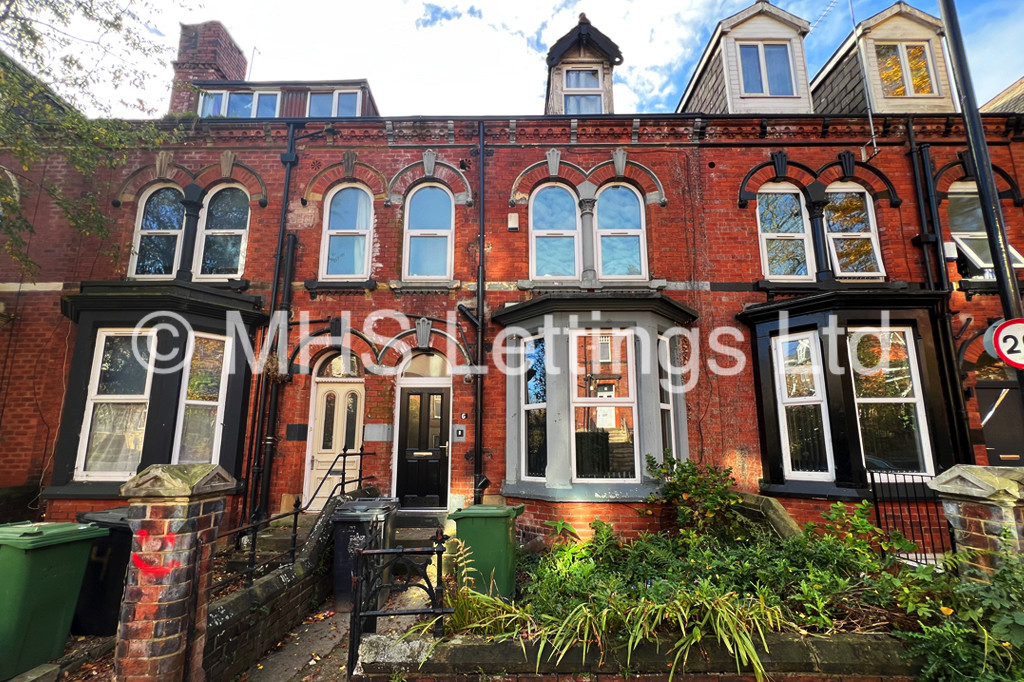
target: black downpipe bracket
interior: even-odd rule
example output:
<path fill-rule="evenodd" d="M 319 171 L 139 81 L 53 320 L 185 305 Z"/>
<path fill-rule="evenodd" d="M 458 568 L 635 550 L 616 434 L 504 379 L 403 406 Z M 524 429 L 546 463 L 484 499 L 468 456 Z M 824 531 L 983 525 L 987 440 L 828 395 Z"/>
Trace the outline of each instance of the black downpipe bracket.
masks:
<path fill-rule="evenodd" d="M 483 474 L 482 468 L 483 462 L 483 400 L 484 376 L 482 369 L 486 364 L 486 355 L 484 347 L 485 329 L 485 194 L 485 131 L 484 120 L 479 120 L 478 125 L 479 147 L 478 161 L 479 165 L 478 205 L 479 219 L 477 289 L 476 313 L 477 323 L 476 363 L 480 371 L 475 377 L 475 410 L 474 483 L 474 505 L 482 504 L 484 490 L 490 485 L 490 481 Z"/>
<path fill-rule="evenodd" d="M 1024 308 L 1010 257 L 1004 218 L 996 189 L 990 156 L 968 66 L 958 17 L 953 0 L 937 0 L 946 32 L 952 65 L 968 140 L 968 146 L 977 174 L 977 185 L 1000 297 L 1004 315 L 1007 319 L 1024 318 Z M 1017 369 L 1015 373 L 1019 391 L 1019 397 L 1024 405 L 1024 370 Z"/>

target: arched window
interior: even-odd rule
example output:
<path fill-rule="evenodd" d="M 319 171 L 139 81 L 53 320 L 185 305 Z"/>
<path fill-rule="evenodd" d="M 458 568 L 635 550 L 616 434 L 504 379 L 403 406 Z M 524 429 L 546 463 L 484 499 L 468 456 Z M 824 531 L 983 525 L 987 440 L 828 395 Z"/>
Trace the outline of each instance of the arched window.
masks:
<path fill-rule="evenodd" d="M 562 185 L 545 185 L 532 194 L 530 201 L 531 261 L 531 279 L 578 279 L 580 275 L 580 223 L 577 199 L 573 193 Z"/>
<path fill-rule="evenodd" d="M 204 214 L 200 220 L 196 246 L 196 259 L 193 272 L 196 279 L 224 279 L 241 276 L 244 269 L 245 250 L 249 220 L 249 197 L 244 190 L 236 186 L 226 186 L 208 194 Z"/>
<path fill-rule="evenodd" d="M 796 187 L 787 183 L 772 183 L 761 187 L 757 195 L 757 219 L 763 272 L 768 279 L 779 280 L 811 280 L 815 271 L 809 221 L 802 195 Z"/>
<path fill-rule="evenodd" d="M 872 202 L 863 187 L 854 183 L 832 183 L 827 189 L 828 203 L 824 211 L 825 228 L 836 278 L 877 278 L 885 275 L 880 253 L 877 230 Z"/>
<path fill-rule="evenodd" d="M 141 209 L 138 215 L 130 267 L 132 275 L 139 278 L 164 278 L 173 277 L 178 264 L 180 246 L 184 217 L 183 194 L 178 187 L 164 185 L 152 189 L 141 203 Z"/>
<path fill-rule="evenodd" d="M 411 358 L 401 374 L 406 378 L 441 378 L 451 376 L 451 371 L 447 359 L 442 355 L 431 352 L 416 354 Z"/>
<path fill-rule="evenodd" d="M 964 277 L 983 279 L 994 279 L 994 264 L 982 213 L 981 205 L 976 184 L 972 182 L 955 182 L 949 187 L 947 199 L 948 203 L 947 214 L 949 228 L 960 257 L 959 266 Z M 1018 251 L 1010 245 L 1009 250 L 1010 260 L 1014 268 L 1024 268 L 1024 259 Z"/>
<path fill-rule="evenodd" d="M 638 193 L 628 185 L 617 184 L 605 187 L 598 193 L 595 214 L 597 229 L 597 254 L 598 276 L 603 279 L 642 279 L 647 277 L 646 245 L 643 203 Z"/>
<path fill-rule="evenodd" d="M 448 190 L 438 185 L 429 184 L 416 187 L 409 196 L 405 211 L 404 280 L 450 280 L 452 276 L 453 233 L 454 223 L 454 199 Z"/>
<path fill-rule="evenodd" d="M 365 279 L 369 278 L 369 251 L 372 240 L 373 208 L 371 195 L 363 188 L 349 185 L 337 188 L 328 195 L 325 207 L 323 234 L 321 249 L 320 278 L 324 280 Z"/>

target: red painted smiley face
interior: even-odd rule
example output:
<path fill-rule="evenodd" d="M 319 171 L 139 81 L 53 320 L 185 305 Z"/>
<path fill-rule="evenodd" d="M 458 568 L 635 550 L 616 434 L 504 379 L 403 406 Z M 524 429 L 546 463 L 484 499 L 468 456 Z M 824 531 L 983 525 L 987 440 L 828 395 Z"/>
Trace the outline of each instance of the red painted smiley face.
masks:
<path fill-rule="evenodd" d="M 139 552 L 134 552 L 131 557 L 133 564 L 144 574 L 159 577 L 169 574 L 171 570 L 180 566 L 179 561 L 171 561 L 168 566 L 160 566 L 155 562 L 151 563 L 142 558 Z M 163 540 L 159 541 L 156 548 L 146 548 L 150 540 L 148 530 L 140 529 L 136 534 L 141 548 L 145 551 L 159 551 L 163 549 L 173 550 L 176 538 L 175 533 L 168 533 Z"/>

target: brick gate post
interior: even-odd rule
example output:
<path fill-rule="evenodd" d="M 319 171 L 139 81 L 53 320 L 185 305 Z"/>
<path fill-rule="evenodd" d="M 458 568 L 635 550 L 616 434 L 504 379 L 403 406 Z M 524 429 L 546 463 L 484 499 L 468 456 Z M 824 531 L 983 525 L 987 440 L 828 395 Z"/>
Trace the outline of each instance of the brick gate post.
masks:
<path fill-rule="evenodd" d="M 156 682 L 203 681 L 202 658 L 206 630 L 207 590 L 211 577 L 213 544 L 225 506 L 225 493 L 236 487 L 236 481 L 221 467 L 211 464 L 153 465 L 121 486 L 121 495 L 130 499 L 129 522 L 134 534 L 131 558 L 120 615 L 115 656 L 115 673 L 118 680 Z"/>

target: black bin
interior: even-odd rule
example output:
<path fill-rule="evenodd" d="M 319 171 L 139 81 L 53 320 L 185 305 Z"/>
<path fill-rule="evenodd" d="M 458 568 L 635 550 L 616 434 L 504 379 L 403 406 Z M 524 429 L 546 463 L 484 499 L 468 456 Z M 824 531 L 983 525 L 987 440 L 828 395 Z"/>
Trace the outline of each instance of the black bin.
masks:
<path fill-rule="evenodd" d="M 94 539 L 71 626 L 71 633 L 78 635 L 92 635 L 107 636 L 116 634 L 130 555 L 133 534 L 128 522 L 128 507 L 77 514 L 78 522 L 91 523 L 110 530 L 108 535 Z"/>
<path fill-rule="evenodd" d="M 365 549 L 382 549 L 394 547 L 394 517 L 398 504 L 395 498 L 365 498 L 345 502 L 338 507 L 332 516 L 334 544 L 334 609 L 340 612 L 350 612 L 353 608 L 353 580 L 355 565 L 350 543 L 359 538 L 365 538 Z M 388 595 L 383 591 L 379 596 L 378 607 L 382 607 Z"/>

